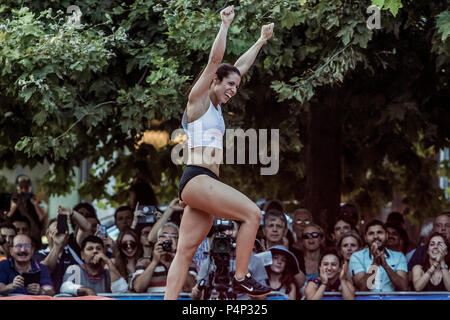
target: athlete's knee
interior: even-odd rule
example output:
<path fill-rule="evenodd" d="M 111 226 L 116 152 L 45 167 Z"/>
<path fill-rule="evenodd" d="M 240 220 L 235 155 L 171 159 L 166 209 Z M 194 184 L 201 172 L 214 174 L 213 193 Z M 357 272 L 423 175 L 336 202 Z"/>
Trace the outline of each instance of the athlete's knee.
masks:
<path fill-rule="evenodd" d="M 251 223 L 259 226 L 261 222 L 262 218 L 262 212 L 255 204 L 250 211 L 248 216 Z"/>
<path fill-rule="evenodd" d="M 177 256 L 184 261 L 191 261 L 196 251 L 196 247 L 194 246 L 187 246 L 186 244 L 178 248 L 177 249 Z"/>

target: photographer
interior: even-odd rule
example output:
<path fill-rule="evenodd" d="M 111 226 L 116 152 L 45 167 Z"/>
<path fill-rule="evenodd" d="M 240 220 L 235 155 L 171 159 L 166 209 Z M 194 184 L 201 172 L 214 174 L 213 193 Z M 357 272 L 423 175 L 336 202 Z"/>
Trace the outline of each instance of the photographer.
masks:
<path fill-rule="evenodd" d="M 136 272 L 134 273 L 132 282 L 134 290 L 139 293 L 146 292 L 155 292 L 164 293 L 166 287 L 167 273 L 174 257 L 178 241 L 178 226 L 170 222 L 165 224 L 158 230 L 157 235 L 158 240 L 155 245 L 154 248 L 151 261 L 146 260 L 140 261 L 136 267 Z M 191 274 L 186 280 L 185 285 L 190 288 L 182 291 L 190 291 L 195 282 L 194 278 Z M 195 266 L 193 265 L 190 270 L 195 271 Z"/>
<path fill-rule="evenodd" d="M 36 195 L 32 193 L 31 181 L 29 177 L 25 175 L 19 175 L 16 179 L 17 193 L 12 195 L 12 205 L 6 217 L 13 220 L 19 216 L 23 216 L 29 219 L 31 228 L 30 233 L 32 238 L 36 241 L 37 249 L 40 249 L 42 245 L 41 238 L 42 226 L 45 222 L 49 214 L 41 207 L 41 203 L 37 200 Z"/>
<path fill-rule="evenodd" d="M 246 300 L 250 298 L 245 294 L 234 295 L 231 291 L 231 280 L 235 271 L 236 259 L 235 242 L 239 226 L 237 222 L 230 220 L 216 218 L 213 225 L 212 232 L 214 233 L 209 256 L 203 261 L 197 276 L 197 283 L 191 291 L 192 299 L 231 299 Z M 268 278 L 264 265 L 261 259 L 253 254 L 250 256 L 249 271 L 257 282 L 261 283 L 265 283 Z"/>
<path fill-rule="evenodd" d="M 160 227 L 168 222 L 172 222 L 175 213 L 179 213 L 183 211 L 183 207 L 182 209 L 178 204 L 180 199 L 176 198 L 170 202 L 170 203 L 162 215 L 156 222 L 152 230 L 149 235 L 149 241 L 153 243 L 157 242 L 157 233 Z"/>

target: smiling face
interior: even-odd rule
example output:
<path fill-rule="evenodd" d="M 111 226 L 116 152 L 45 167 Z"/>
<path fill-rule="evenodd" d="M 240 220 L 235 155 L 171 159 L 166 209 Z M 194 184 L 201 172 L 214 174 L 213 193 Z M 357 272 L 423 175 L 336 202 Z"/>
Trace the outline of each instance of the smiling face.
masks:
<path fill-rule="evenodd" d="M 34 249 L 31 240 L 28 236 L 24 235 L 18 235 L 14 237 L 13 241 L 13 245 L 10 249 L 10 253 L 14 260 L 19 263 L 26 263 L 30 261 L 32 256 L 34 252 Z"/>
<path fill-rule="evenodd" d="M 430 258 L 433 258 L 431 259 L 436 260 L 440 253 L 439 248 L 442 248 L 444 251 L 446 248 L 446 246 L 443 236 L 435 236 L 431 238 L 427 249 L 427 252 Z"/>
<path fill-rule="evenodd" d="M 125 234 L 122 239 L 120 245 L 121 250 L 123 254 L 129 258 L 133 257 L 136 254 L 137 250 L 137 244 L 136 240 L 133 236 L 129 234 Z"/>
<path fill-rule="evenodd" d="M 328 254 L 323 257 L 321 262 L 320 267 L 327 277 L 329 279 L 333 279 L 339 275 L 340 269 L 340 264 L 339 259 L 336 255 L 332 254 Z"/>
<path fill-rule="evenodd" d="M 213 93 L 216 97 L 216 101 L 220 104 L 224 104 L 228 102 L 237 92 L 237 90 L 240 84 L 241 77 L 235 72 L 230 72 L 227 76 L 223 77 L 221 81 L 216 74 L 214 77 L 213 84 L 214 84 L 213 89 Z"/>

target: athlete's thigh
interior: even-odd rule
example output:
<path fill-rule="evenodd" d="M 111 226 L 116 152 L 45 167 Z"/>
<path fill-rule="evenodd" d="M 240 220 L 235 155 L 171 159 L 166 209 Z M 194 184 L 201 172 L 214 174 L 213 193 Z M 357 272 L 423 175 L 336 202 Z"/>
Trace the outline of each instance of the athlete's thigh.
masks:
<path fill-rule="evenodd" d="M 214 216 L 198 209 L 194 209 L 188 205 L 184 209 L 182 218 L 180 226 L 178 244 L 177 250 L 192 250 L 197 248 L 198 246 L 205 238 L 210 230 L 214 220 Z"/>
<path fill-rule="evenodd" d="M 259 209 L 255 203 L 242 193 L 231 187 L 217 180 L 206 175 L 198 175 L 188 182 L 183 190 L 182 197 L 185 203 L 192 207 L 221 218 L 244 221 L 248 215 L 259 211 Z"/>

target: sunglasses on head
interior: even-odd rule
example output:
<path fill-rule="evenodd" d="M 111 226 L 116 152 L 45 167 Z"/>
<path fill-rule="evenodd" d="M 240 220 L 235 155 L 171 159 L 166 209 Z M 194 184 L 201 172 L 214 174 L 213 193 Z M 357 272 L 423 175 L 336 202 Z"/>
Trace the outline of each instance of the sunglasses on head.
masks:
<path fill-rule="evenodd" d="M 131 249 L 135 249 L 137 246 L 136 242 L 126 241 L 128 242 L 124 242 L 120 244 L 120 247 L 123 249 L 127 249 L 129 246 Z"/>
<path fill-rule="evenodd" d="M 307 239 L 318 238 L 322 236 L 322 234 L 318 232 L 313 232 L 311 233 L 306 233 L 302 235 L 302 239 Z"/>

